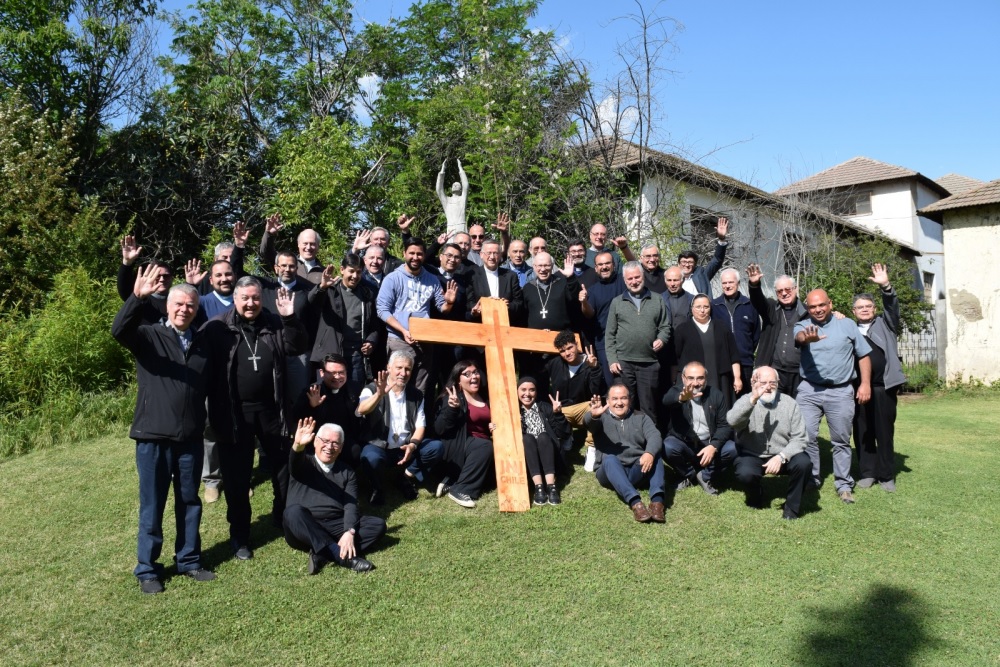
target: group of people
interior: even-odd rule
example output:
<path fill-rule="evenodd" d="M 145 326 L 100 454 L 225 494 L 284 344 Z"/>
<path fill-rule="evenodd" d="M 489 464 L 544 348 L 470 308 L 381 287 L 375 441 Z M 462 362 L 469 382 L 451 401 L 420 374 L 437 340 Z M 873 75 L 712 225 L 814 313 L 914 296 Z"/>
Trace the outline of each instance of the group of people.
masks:
<path fill-rule="evenodd" d="M 802 304 L 793 278 L 777 277 L 774 298 L 764 297 L 760 266 L 747 267 L 747 295 L 740 293 L 740 273 L 725 264 L 729 220 L 718 219 L 715 253 L 703 267 L 691 250 L 680 254 L 676 265 L 663 268 L 657 246 L 643 245 L 637 258 L 624 237 L 609 239 L 604 225 L 593 225 L 588 241 L 571 239 L 558 269 L 544 238 L 510 239 L 508 216 L 498 215 L 493 239 L 482 224 L 426 242 L 409 234 L 412 217 L 399 216 L 402 258 L 391 256 L 389 229 L 362 230 L 338 265 L 320 263 L 321 237 L 311 229 L 298 234 L 295 250 L 278 250 L 283 222 L 278 214 L 267 218 L 258 254 L 274 275 L 244 275 L 243 263 L 249 228 L 235 224 L 232 242 L 220 243 L 207 271 L 194 259 L 185 266 L 185 281 L 171 286 L 173 271 L 155 259 L 135 268 L 142 251 L 133 237 L 123 237 L 118 286 L 124 303 L 113 324 L 113 335 L 135 355 L 139 388 L 133 425 L 140 493 L 137 578 L 144 593 L 162 592 L 162 518 L 169 487 L 173 484 L 178 527 L 175 548 L 177 571 L 198 581 L 213 580 L 200 555 L 201 482 L 207 503 L 225 497 L 233 554 L 237 560 L 251 560 L 251 476 L 258 446 L 272 482 L 272 520 L 293 548 L 308 552 L 310 575 L 332 562 L 360 573 L 375 568 L 365 557 L 386 531 L 384 519 L 359 514 L 359 473 L 369 505 L 385 504 L 388 477 L 405 501 L 418 498 L 419 488 L 471 508 L 493 479 L 493 429 L 482 350 L 471 346 L 421 343 L 409 333 L 412 318 L 477 321 L 485 298 L 502 300 L 513 325 L 554 332 L 552 354 L 517 353 L 517 393 L 533 505 L 560 505 L 557 472 L 578 433 L 586 448 L 584 468 L 619 496 L 639 522 L 665 522 L 667 469 L 673 470 L 677 490 L 696 484 L 716 496 L 721 473 L 731 465 L 751 507 L 764 507 L 762 475 L 785 473 L 791 478 L 782 516 L 797 519 L 806 487 L 822 485 L 817 437 L 820 419 L 826 414 L 833 447 L 834 483 L 843 502 L 854 503 L 850 440 L 852 427 L 860 459 L 860 486 L 894 490 L 893 448 L 896 390 L 903 380 L 896 347 L 899 309 L 884 266 L 874 265 L 871 281 L 881 289 L 882 314 L 869 294 L 855 298 L 853 319 L 834 313 L 827 293 L 814 289 Z M 712 298 L 710 281 L 719 273 L 722 293 Z M 649 505 L 637 489 L 649 486 Z"/>

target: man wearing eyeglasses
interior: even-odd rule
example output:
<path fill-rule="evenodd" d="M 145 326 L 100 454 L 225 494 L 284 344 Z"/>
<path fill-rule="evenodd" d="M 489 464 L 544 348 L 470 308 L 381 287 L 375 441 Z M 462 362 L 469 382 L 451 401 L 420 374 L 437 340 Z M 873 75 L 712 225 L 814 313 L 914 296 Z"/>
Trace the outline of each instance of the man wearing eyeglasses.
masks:
<path fill-rule="evenodd" d="M 736 430 L 737 454 L 735 462 L 735 476 L 745 488 L 747 505 L 756 509 L 763 509 L 765 504 L 761 480 L 764 474 L 784 474 L 790 477 L 782 518 L 792 520 L 800 517 L 802 495 L 811 470 L 811 463 L 805 451 L 807 440 L 805 423 L 796 401 L 780 392 L 778 374 L 774 368 L 763 366 L 756 369 L 751 376 L 751 392 L 739 398 L 726 415 L 727 422 Z"/>
<path fill-rule="evenodd" d="M 750 264 L 747 269 L 748 293 L 751 304 L 760 316 L 761 326 L 754 364 L 757 368 L 768 366 L 777 371 L 780 391 L 792 398 L 796 397 L 801 377 L 799 373 L 800 351 L 794 341 L 794 327 L 797 322 L 808 317 L 808 313 L 798 297 L 798 289 L 794 279 L 786 275 L 779 276 L 774 282 L 775 298 L 765 297 L 762 290 L 762 271 L 758 264 Z"/>

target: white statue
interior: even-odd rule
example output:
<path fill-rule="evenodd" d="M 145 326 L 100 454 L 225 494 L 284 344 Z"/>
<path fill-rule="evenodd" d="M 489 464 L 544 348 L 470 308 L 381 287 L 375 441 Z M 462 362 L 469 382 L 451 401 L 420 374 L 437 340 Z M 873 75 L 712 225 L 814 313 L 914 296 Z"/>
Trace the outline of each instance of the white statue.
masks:
<path fill-rule="evenodd" d="M 447 196 L 444 189 L 445 170 L 447 161 L 443 162 L 436 183 L 436 191 L 445 213 L 447 222 L 447 232 L 451 234 L 468 231 L 466 221 L 466 206 L 468 191 L 468 181 L 460 160 L 457 160 L 460 182 L 454 182 L 451 188 L 452 194 Z"/>

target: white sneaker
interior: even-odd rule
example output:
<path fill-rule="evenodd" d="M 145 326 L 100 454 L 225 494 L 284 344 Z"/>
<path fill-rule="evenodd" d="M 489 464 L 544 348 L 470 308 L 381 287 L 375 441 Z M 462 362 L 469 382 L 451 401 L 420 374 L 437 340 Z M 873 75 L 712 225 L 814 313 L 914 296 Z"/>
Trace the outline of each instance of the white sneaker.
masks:
<path fill-rule="evenodd" d="M 593 473 L 595 469 L 596 463 L 596 448 L 592 446 L 587 448 L 586 456 L 585 460 L 584 471 Z"/>

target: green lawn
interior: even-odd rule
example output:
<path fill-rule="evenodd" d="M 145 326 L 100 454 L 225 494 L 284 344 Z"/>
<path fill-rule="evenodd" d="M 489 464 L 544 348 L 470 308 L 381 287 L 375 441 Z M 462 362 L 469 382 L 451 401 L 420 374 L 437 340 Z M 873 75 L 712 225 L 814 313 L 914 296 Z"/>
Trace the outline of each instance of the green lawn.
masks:
<path fill-rule="evenodd" d="M 370 557 L 379 569 L 362 576 L 331 566 L 315 577 L 305 576 L 306 555 L 290 550 L 263 517 L 255 522 L 256 559 L 246 563 L 229 560 L 224 501 L 206 507 L 202 529 L 207 564 L 218 572 L 218 581 L 200 584 L 179 576 L 167 579 L 165 595 L 142 596 L 133 577 L 137 502 L 133 447 L 125 437 L 107 437 L 34 453 L 0 464 L 0 664 L 327 664 L 348 666 L 389 664 L 856 665 L 1000 665 L 1000 597 L 998 553 L 1000 394 L 905 400 L 897 423 L 898 492 L 860 491 L 853 507 L 838 502 L 830 478 L 803 520 L 782 522 L 777 499 L 762 513 L 745 508 L 741 493 L 729 490 L 714 499 L 693 487 L 668 502 L 667 525 L 638 525 L 626 508 L 579 467 L 563 493 L 564 505 L 500 516 L 492 493 L 472 512 L 426 494 L 390 513 L 387 546 Z M 254 512 L 268 511 L 270 491 L 261 486 L 254 498 Z M 772 495 L 785 487 L 782 478 L 771 483 Z M 172 520 L 166 542 L 172 546 Z"/>

